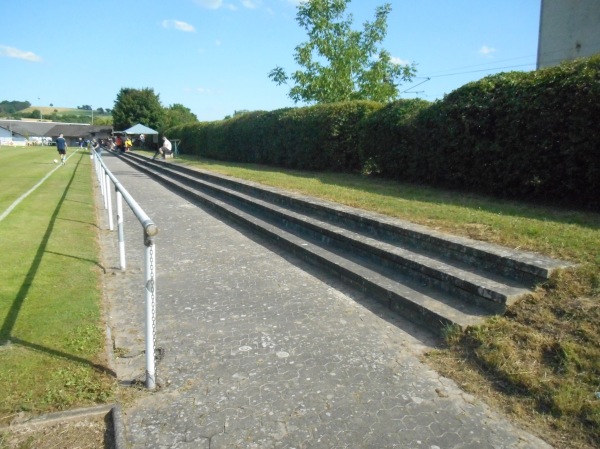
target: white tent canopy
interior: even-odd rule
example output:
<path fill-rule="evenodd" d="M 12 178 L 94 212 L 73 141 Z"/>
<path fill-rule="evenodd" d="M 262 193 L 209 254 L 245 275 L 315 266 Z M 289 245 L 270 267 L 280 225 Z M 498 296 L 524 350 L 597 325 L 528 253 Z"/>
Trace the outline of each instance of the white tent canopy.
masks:
<path fill-rule="evenodd" d="M 159 135 L 158 131 L 156 131 L 144 125 L 138 123 L 132 127 L 124 131 L 125 133 L 130 134 L 137 134 L 152 135 L 152 134 Z"/>

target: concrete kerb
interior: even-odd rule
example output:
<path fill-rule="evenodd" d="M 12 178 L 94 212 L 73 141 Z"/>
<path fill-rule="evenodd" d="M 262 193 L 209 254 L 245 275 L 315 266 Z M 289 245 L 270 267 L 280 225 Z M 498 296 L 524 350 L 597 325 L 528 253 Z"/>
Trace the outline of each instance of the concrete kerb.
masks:
<path fill-rule="evenodd" d="M 5 426 L 0 426 L 0 432 L 6 431 L 13 432 L 28 429 L 36 430 L 44 427 L 66 422 L 80 421 L 102 417 L 109 420 L 112 425 L 107 424 L 107 429 L 112 433 L 114 441 L 114 449 L 126 449 L 124 429 L 121 416 L 121 408 L 119 404 L 108 404 L 99 406 L 75 409 L 62 412 L 55 412 L 34 417 L 18 423 Z"/>
<path fill-rule="evenodd" d="M 112 418 L 114 441 L 114 449 L 125 449 L 126 447 L 125 430 L 122 417 L 122 413 L 121 406 L 118 404 L 112 408 Z"/>

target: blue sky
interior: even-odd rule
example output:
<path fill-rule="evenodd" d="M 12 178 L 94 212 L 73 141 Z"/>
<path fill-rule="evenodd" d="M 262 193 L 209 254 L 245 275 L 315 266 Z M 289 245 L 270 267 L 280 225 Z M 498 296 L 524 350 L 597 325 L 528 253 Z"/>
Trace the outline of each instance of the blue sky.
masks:
<path fill-rule="evenodd" d="M 30 101 L 33 105 L 64 107 L 90 106 L 112 108 L 121 88 L 153 88 L 164 106 L 180 103 L 189 108 L 203 121 L 219 120 L 240 110 L 273 110 L 294 105 L 285 86 L 278 86 L 267 77 L 271 69 L 281 66 L 289 73 L 297 68 L 293 59 L 294 48 L 309 39 L 296 21 L 297 0 L 3 0 L 0 33 L 0 100 Z M 417 77 L 411 85 L 401 85 L 402 98 L 422 98 L 433 101 L 467 83 L 497 72 L 516 70 L 529 71 L 535 68 L 539 30 L 540 0 L 362 0 L 352 0 L 346 11 L 354 16 L 354 28 L 361 31 L 364 20 L 373 20 L 376 6 L 391 3 L 392 11 L 388 18 L 388 33 L 382 45 L 400 63 L 413 62 L 417 64 Z"/>

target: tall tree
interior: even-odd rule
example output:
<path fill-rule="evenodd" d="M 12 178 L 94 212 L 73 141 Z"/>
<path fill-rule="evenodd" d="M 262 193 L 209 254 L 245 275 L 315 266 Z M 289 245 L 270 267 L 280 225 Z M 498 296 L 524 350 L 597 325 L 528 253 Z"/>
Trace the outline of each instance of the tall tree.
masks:
<path fill-rule="evenodd" d="M 299 4 L 296 20 L 307 32 L 309 40 L 295 48 L 294 60 L 305 70 L 298 70 L 288 76 L 283 68 L 278 66 L 269 73 L 269 77 L 279 85 L 293 83 L 288 94 L 294 102 L 327 103 L 350 100 L 372 100 L 386 103 L 399 97 L 399 81 L 410 81 L 416 72 L 415 65 L 403 65 L 394 63 L 389 53 L 379 46 L 387 34 L 387 17 L 391 10 L 390 3 L 376 8 L 375 18 L 373 22 L 365 22 L 363 32 L 353 31 L 351 27 L 353 19 L 351 14 L 344 16 L 346 7 L 351 0 L 308 0 Z"/>
<path fill-rule="evenodd" d="M 186 107 L 181 104 L 174 104 L 165 109 L 165 129 L 169 128 L 174 126 L 181 125 L 188 123 L 193 123 L 198 121 L 197 117 L 190 109 Z"/>
<path fill-rule="evenodd" d="M 112 111 L 113 121 L 113 125 L 116 130 L 124 130 L 138 123 L 143 124 L 157 130 L 164 130 L 165 112 L 160 102 L 159 95 L 154 93 L 154 89 L 148 88 L 140 89 L 122 88 L 118 94 Z"/>
<path fill-rule="evenodd" d="M 32 104 L 27 101 L 11 101 L 3 100 L 0 104 L 0 113 L 9 113 L 9 114 L 17 112 L 30 107 Z"/>

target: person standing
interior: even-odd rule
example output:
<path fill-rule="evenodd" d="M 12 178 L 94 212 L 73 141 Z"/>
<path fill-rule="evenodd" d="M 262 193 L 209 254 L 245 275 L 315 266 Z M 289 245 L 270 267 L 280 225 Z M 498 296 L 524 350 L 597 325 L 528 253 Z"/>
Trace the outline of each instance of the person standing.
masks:
<path fill-rule="evenodd" d="M 125 149 L 125 152 L 129 152 L 132 146 L 132 141 L 130 137 L 128 136 L 126 136 L 124 145 Z"/>
<path fill-rule="evenodd" d="M 63 136 L 63 134 L 60 134 L 56 141 L 57 150 L 59 154 L 61 160 L 61 164 L 64 165 L 66 161 L 66 157 L 67 143 Z"/>
<path fill-rule="evenodd" d="M 116 146 L 119 152 L 124 152 L 123 141 L 122 137 L 119 135 L 117 135 L 115 143 L 116 143 Z"/>

